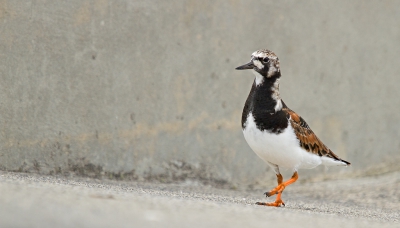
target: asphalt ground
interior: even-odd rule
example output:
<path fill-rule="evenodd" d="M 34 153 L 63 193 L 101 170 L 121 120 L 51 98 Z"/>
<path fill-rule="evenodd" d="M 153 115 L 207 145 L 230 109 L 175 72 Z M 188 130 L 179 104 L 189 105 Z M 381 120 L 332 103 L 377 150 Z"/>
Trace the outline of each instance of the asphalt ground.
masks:
<path fill-rule="evenodd" d="M 382 175 L 351 179 L 306 183 L 296 183 L 287 188 L 283 194 L 283 200 L 287 203 L 285 207 L 276 208 L 254 205 L 258 201 L 273 201 L 274 197 L 266 199 L 263 193 L 266 189 L 240 190 L 220 189 L 190 181 L 177 184 L 169 184 L 91 179 L 82 178 L 6 172 L 0 171 L 0 227 L 149 227 L 266 227 L 271 226 L 275 228 L 286 227 L 400 227 L 400 172 L 393 172 Z"/>

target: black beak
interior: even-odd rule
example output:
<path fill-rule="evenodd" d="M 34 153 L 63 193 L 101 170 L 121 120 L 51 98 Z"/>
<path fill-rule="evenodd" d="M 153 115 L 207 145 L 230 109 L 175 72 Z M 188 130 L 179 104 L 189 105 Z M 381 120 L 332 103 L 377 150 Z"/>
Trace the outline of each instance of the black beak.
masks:
<path fill-rule="evenodd" d="M 255 67 L 252 61 L 248 63 L 243 65 L 236 68 L 234 69 L 239 70 L 253 69 Z"/>

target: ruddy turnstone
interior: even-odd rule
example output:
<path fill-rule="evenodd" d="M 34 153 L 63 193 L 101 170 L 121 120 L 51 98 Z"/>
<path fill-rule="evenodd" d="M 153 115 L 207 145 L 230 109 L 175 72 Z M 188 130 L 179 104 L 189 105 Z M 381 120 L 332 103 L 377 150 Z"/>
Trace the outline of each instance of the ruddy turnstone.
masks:
<path fill-rule="evenodd" d="M 326 166 L 347 166 L 351 164 L 336 155 L 326 146 L 322 142 L 313 132 L 303 118 L 293 111 L 289 109 L 280 97 L 279 90 L 279 82 L 281 75 L 278 57 L 271 50 L 258 50 L 252 54 L 250 62 L 236 68 L 238 70 L 245 70 L 250 69 L 255 75 L 255 79 L 248 97 L 245 104 L 242 115 L 242 127 L 245 139 L 253 151 L 275 171 L 278 184 L 275 188 L 268 192 L 264 193 L 267 197 L 277 194 L 276 201 L 271 203 L 257 202 L 258 205 L 273 206 L 277 206 L 285 205 L 281 198 L 281 195 L 285 187 L 295 182 L 298 178 L 298 170 L 314 168 L 322 164 Z M 284 182 L 279 170 L 280 167 L 291 169 L 294 173 L 290 179 Z"/>

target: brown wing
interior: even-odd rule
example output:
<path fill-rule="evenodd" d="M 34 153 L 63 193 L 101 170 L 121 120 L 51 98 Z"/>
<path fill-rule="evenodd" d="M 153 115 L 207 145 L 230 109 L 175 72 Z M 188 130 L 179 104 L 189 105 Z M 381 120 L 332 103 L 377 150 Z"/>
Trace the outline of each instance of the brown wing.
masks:
<path fill-rule="evenodd" d="M 350 163 L 341 159 L 336 155 L 328 148 L 321 141 L 310 128 L 303 118 L 301 117 L 293 111 L 286 107 L 281 110 L 286 112 L 288 118 L 290 117 L 290 123 L 294 130 L 296 135 L 300 142 L 300 146 L 307 151 L 316 155 L 329 157 L 336 160 L 342 161 L 349 165 Z"/>

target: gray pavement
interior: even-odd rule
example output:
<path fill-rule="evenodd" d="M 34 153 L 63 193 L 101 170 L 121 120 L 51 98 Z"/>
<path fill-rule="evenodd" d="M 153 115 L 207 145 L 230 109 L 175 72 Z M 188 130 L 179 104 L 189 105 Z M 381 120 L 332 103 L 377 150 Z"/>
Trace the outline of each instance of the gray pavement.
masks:
<path fill-rule="evenodd" d="M 296 183 L 285 190 L 283 197 L 287 207 L 275 208 L 256 206 L 253 202 L 265 200 L 262 194 L 266 189 L 259 187 L 249 190 L 238 190 L 220 189 L 193 182 L 187 182 L 176 184 L 113 181 L 81 178 L 5 172 L 0 171 L 0 227 L 191 227 L 258 227 L 262 226 L 289 227 L 399 227 L 400 185 L 400 173 L 396 172 L 383 175 L 343 180 L 333 180 L 321 182 Z"/>

